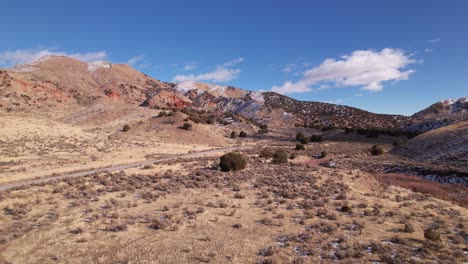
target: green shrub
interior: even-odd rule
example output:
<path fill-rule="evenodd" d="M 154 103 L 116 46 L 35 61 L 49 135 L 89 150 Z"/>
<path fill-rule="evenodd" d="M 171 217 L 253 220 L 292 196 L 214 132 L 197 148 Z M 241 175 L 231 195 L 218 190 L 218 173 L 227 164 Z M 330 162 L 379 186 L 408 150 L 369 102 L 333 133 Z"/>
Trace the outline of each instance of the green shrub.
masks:
<path fill-rule="evenodd" d="M 237 133 L 234 131 L 232 131 L 230 135 L 231 138 L 236 138 L 237 137 Z"/>
<path fill-rule="evenodd" d="M 268 147 L 262 149 L 259 155 L 260 158 L 263 158 L 268 159 L 273 157 L 273 153 L 274 154 L 272 149 Z"/>
<path fill-rule="evenodd" d="M 295 150 L 297 151 L 300 150 L 305 150 L 305 148 L 304 144 L 296 144 Z"/>
<path fill-rule="evenodd" d="M 288 161 L 288 154 L 285 150 L 281 149 L 277 149 L 273 155 L 272 163 L 273 162 L 275 164 L 287 163 Z"/>
<path fill-rule="evenodd" d="M 241 131 L 239 135 L 239 137 L 247 137 L 247 133 L 243 131 Z"/>
<path fill-rule="evenodd" d="M 221 156 L 219 165 L 222 171 L 235 171 L 240 170 L 245 168 L 247 163 L 243 155 L 239 153 L 234 152 L 230 152 Z"/>
<path fill-rule="evenodd" d="M 268 133 L 268 126 L 265 124 L 261 124 L 259 125 L 260 131 L 259 129 L 258 134 L 264 134 Z"/>
<path fill-rule="evenodd" d="M 296 140 L 300 142 L 302 144 L 306 144 L 308 143 L 308 139 L 306 138 L 302 132 L 298 132 L 296 135 Z"/>
<path fill-rule="evenodd" d="M 293 153 L 292 153 L 289 158 L 289 159 L 293 160 L 293 159 L 297 158 L 297 154 Z"/>
<path fill-rule="evenodd" d="M 322 151 L 320 157 L 321 158 L 325 158 L 328 154 L 328 152 L 326 151 Z"/>
<path fill-rule="evenodd" d="M 323 140 L 323 139 L 322 135 L 312 135 L 310 139 L 311 142 L 322 142 Z"/>
<path fill-rule="evenodd" d="M 382 155 L 384 152 L 383 148 L 377 145 L 373 145 L 370 150 L 370 153 L 375 156 L 378 155 Z"/>
<path fill-rule="evenodd" d="M 127 124 L 125 125 L 124 126 L 122 130 L 125 132 L 129 131 L 130 130 L 130 126 Z"/>
<path fill-rule="evenodd" d="M 167 115 L 166 111 L 161 111 L 160 113 L 159 111 L 158 117 L 163 117 Z"/>
<path fill-rule="evenodd" d="M 182 127 L 179 128 L 189 131 L 192 130 L 192 124 L 191 124 L 187 122 L 185 123 L 184 123 Z"/>

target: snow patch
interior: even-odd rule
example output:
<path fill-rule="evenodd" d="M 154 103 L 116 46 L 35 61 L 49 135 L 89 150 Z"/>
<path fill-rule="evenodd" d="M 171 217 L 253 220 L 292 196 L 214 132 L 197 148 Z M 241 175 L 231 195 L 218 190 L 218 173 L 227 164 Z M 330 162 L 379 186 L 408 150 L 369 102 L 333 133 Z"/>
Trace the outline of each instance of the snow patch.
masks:
<path fill-rule="evenodd" d="M 33 72 L 37 70 L 38 69 L 29 65 L 19 65 L 9 69 L 9 71 L 17 73 L 26 72 Z"/>
<path fill-rule="evenodd" d="M 454 99 L 448 99 L 450 100 L 445 100 L 441 101 L 442 104 L 451 105 L 452 105 L 457 101 Z"/>
<path fill-rule="evenodd" d="M 203 93 L 203 91 L 199 90 L 196 84 L 196 82 L 192 81 L 185 81 L 187 82 L 182 82 L 177 84 L 174 88 L 175 89 L 180 92 L 183 93 L 185 93 L 191 90 L 194 90 L 199 94 Z"/>
<path fill-rule="evenodd" d="M 264 99 L 263 93 L 259 92 L 251 92 L 250 95 L 253 100 L 258 102 L 262 102 L 266 101 Z"/>
<path fill-rule="evenodd" d="M 88 71 L 93 72 L 100 68 L 111 68 L 111 64 L 107 62 L 103 61 L 96 61 L 92 62 L 89 62 L 87 66 Z"/>
<path fill-rule="evenodd" d="M 16 73 L 25 72 L 33 72 L 37 70 L 34 66 L 46 61 L 53 57 L 57 57 L 56 56 L 50 55 L 45 55 L 47 56 L 43 56 L 29 63 L 15 66 L 9 69 L 9 71 L 16 72 Z"/>
<path fill-rule="evenodd" d="M 201 94 L 206 91 L 213 95 L 218 96 L 227 97 L 226 94 L 227 86 L 214 85 L 214 84 L 199 83 L 194 81 L 186 81 L 178 84 L 174 87 L 177 91 L 184 93 L 185 93 L 191 90 L 196 90 L 197 94 Z M 199 88 L 203 86 L 207 87 L 207 89 Z"/>

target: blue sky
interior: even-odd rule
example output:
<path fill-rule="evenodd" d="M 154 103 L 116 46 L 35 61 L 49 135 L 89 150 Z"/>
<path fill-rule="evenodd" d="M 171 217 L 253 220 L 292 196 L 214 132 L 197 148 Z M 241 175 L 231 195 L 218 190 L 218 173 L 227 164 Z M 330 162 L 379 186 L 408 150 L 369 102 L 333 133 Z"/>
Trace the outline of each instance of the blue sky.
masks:
<path fill-rule="evenodd" d="M 297 99 L 330 102 L 348 105 L 379 113 L 412 114 L 439 100 L 468 96 L 468 1 L 230 1 L 78 1 L 33 1 L 7 0 L 1 2 L 0 31 L 0 67 L 7 67 L 33 59 L 40 55 L 50 53 L 72 55 L 86 61 L 102 59 L 116 63 L 128 63 L 155 78 L 167 81 L 180 81 L 193 79 L 252 90 L 275 90 Z"/>

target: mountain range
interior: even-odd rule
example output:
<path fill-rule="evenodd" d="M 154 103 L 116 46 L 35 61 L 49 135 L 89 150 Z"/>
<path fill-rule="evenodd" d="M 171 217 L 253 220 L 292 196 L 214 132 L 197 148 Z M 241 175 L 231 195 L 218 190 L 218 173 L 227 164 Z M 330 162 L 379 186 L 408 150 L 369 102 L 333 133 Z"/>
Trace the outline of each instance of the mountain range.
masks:
<path fill-rule="evenodd" d="M 31 63 L 16 66 L 8 69 L 0 70 L 0 108 L 9 111 L 52 111 L 57 110 L 73 113 L 96 104 L 109 105 L 132 105 L 151 108 L 172 109 L 190 108 L 198 111 L 236 114 L 257 122 L 274 126 L 309 125 L 331 127 L 382 128 L 419 130 L 424 131 L 451 124 L 458 121 L 468 119 L 468 98 L 464 97 L 457 100 L 449 100 L 438 102 L 411 116 L 378 114 L 352 107 L 321 102 L 301 101 L 273 92 L 254 92 L 230 86 L 223 86 L 192 81 L 183 82 L 176 84 L 155 79 L 124 64 L 117 64 L 101 61 L 87 63 L 65 56 L 45 56 Z"/>

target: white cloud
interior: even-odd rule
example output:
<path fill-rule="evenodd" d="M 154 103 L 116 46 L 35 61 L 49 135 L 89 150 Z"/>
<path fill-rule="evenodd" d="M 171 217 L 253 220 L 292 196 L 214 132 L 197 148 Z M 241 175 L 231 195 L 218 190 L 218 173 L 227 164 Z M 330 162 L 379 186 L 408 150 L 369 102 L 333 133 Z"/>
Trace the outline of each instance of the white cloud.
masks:
<path fill-rule="evenodd" d="M 245 59 L 243 57 L 239 57 L 239 58 L 234 59 L 230 61 L 225 62 L 223 65 L 225 67 L 231 67 L 236 65 L 244 61 Z"/>
<path fill-rule="evenodd" d="M 382 82 L 391 81 L 407 80 L 410 74 L 414 73 L 414 70 L 403 70 L 407 65 L 417 62 L 411 59 L 411 55 L 406 55 L 402 50 L 387 48 L 379 52 L 368 50 L 358 50 L 353 52 L 349 55 L 342 56 L 340 60 L 331 59 L 327 59 L 318 66 L 308 70 L 302 73 L 302 77 L 298 82 L 294 83 L 288 80 L 281 86 L 273 86 L 272 91 L 284 93 L 297 93 L 311 91 L 313 85 L 324 85 L 324 83 L 333 84 L 337 87 L 347 87 L 360 86 L 362 89 L 372 91 L 381 91 L 383 88 Z"/>
<path fill-rule="evenodd" d="M 283 72 L 284 72 L 288 73 L 293 71 L 296 66 L 296 64 L 288 64 L 283 68 Z"/>
<path fill-rule="evenodd" d="M 426 47 L 425 52 L 430 53 L 428 52 L 432 52 L 432 49 L 427 48 Z"/>
<path fill-rule="evenodd" d="M 193 81 L 199 81 L 222 82 L 226 82 L 230 81 L 239 77 L 241 70 L 237 68 L 232 67 L 244 61 L 244 58 L 241 57 L 224 63 L 220 66 L 217 66 L 215 70 L 210 72 L 198 74 L 197 75 L 193 74 L 183 75 L 176 75 L 173 79 L 174 82 Z"/>
<path fill-rule="evenodd" d="M 69 56 L 77 59 L 86 62 L 104 59 L 107 55 L 106 51 L 91 52 L 81 53 L 74 53 L 70 54 L 66 52 L 58 51 L 53 51 L 46 49 L 40 50 L 24 50 L 6 51 L 0 53 L 0 64 L 8 67 L 20 64 L 28 63 L 38 59 L 44 56 L 50 55 Z"/>
<path fill-rule="evenodd" d="M 365 95 L 362 93 L 358 93 L 354 95 L 357 97 L 361 97 Z"/>
<path fill-rule="evenodd" d="M 196 69 L 197 68 L 196 65 L 195 65 L 191 63 L 188 63 L 190 64 L 186 64 L 184 67 L 184 70 L 187 71 L 191 71 Z"/>
<path fill-rule="evenodd" d="M 137 56 L 130 58 L 127 62 L 128 65 L 133 65 L 137 63 L 138 62 L 142 61 L 144 59 L 144 55 L 140 55 L 138 56 Z"/>
<path fill-rule="evenodd" d="M 434 43 L 439 42 L 442 40 L 439 38 L 436 38 L 428 40 L 429 43 Z"/>
<path fill-rule="evenodd" d="M 282 86 L 273 86 L 271 90 L 271 91 L 276 92 L 280 94 L 295 93 L 302 93 L 312 91 L 312 88 L 309 88 L 308 85 L 302 82 L 300 82 L 294 83 L 290 81 L 286 81 Z"/>
<path fill-rule="evenodd" d="M 340 99 L 336 99 L 338 100 L 333 100 L 325 101 L 325 103 L 334 104 L 340 104 L 344 102 L 344 100 Z"/>
<path fill-rule="evenodd" d="M 202 81 L 223 82 L 227 82 L 237 78 L 238 77 L 240 73 L 240 69 L 229 69 L 221 67 L 217 67 L 214 71 L 206 73 L 196 75 L 192 74 L 188 75 L 176 75 L 173 79 L 173 81 L 177 82 L 190 81 L 188 80 L 195 81 Z"/>

